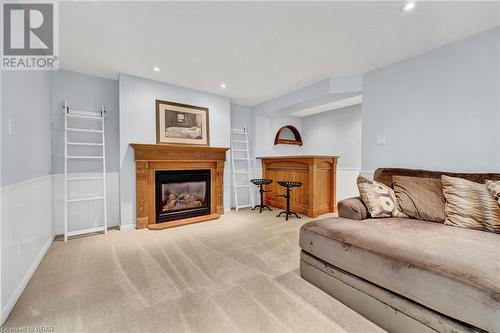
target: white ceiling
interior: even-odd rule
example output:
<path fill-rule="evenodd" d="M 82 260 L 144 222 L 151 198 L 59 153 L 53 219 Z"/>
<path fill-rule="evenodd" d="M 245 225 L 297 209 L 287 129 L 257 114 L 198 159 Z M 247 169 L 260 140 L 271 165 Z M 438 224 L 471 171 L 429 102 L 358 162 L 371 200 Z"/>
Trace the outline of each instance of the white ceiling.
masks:
<path fill-rule="evenodd" d="M 362 73 L 500 25 L 500 2 L 419 2 L 412 13 L 404 14 L 399 10 L 403 2 L 217 2 L 60 2 L 60 56 L 62 68 L 113 78 L 121 72 L 232 97 L 233 102 L 245 105 L 254 105 L 327 77 Z M 153 66 L 160 66 L 161 72 L 153 72 Z M 225 90 L 220 87 L 221 82 L 228 83 Z"/>

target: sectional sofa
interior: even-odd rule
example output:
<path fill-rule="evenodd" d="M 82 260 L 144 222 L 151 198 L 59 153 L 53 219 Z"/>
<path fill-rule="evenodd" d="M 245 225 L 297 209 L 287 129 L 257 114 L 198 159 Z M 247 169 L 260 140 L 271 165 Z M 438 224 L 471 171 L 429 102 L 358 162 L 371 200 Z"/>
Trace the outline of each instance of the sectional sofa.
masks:
<path fill-rule="evenodd" d="M 300 233 L 301 258 L 300 271 L 302 277 L 390 332 L 500 332 L 500 234 L 453 227 L 441 223 L 427 222 L 405 218 L 384 218 L 372 219 L 360 198 L 352 198 L 338 203 L 339 217 L 313 221 L 305 224 Z M 500 180 L 500 174 L 460 174 L 401 169 L 378 169 L 373 176 L 375 180 L 391 186 L 393 175 L 433 178 L 440 178 L 443 174 L 482 183 L 487 179 Z"/>

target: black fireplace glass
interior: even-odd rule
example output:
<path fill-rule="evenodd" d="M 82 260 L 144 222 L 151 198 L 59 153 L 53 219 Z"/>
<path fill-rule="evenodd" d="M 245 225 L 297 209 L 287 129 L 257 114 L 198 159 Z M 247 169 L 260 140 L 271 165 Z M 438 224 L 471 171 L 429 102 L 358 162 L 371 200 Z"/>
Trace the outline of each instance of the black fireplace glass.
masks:
<path fill-rule="evenodd" d="M 210 175 L 211 170 L 158 170 L 155 175 L 156 205 L 156 211 L 157 223 L 210 214 Z"/>

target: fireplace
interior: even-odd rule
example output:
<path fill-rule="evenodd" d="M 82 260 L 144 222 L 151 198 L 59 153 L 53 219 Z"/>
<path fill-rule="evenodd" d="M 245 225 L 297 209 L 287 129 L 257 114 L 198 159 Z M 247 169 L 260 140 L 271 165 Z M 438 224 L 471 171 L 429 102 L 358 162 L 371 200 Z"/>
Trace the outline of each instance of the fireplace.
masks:
<path fill-rule="evenodd" d="M 166 222 L 198 216 L 210 214 L 211 170 L 156 170 L 155 175 L 156 219 L 156 223 Z"/>
<path fill-rule="evenodd" d="M 129 144 L 134 150 L 136 185 L 136 229 L 148 228 L 152 230 L 157 230 L 218 219 L 224 212 L 224 186 L 223 182 L 226 153 L 229 148 L 196 146 L 181 146 L 161 144 Z M 174 192 L 173 188 L 157 186 L 157 174 L 165 174 L 167 178 L 161 178 L 165 183 L 204 182 L 206 201 L 200 200 L 201 206 L 197 207 L 198 203 L 192 203 L 186 207 L 172 210 L 170 206 L 163 212 L 164 197 L 161 191 Z M 201 199 L 201 193 L 194 196 L 195 201 Z M 185 178 L 179 174 L 183 173 L 191 175 Z M 201 185 L 194 184 L 193 187 L 196 192 L 196 187 Z M 157 198 L 162 198 L 159 203 Z"/>

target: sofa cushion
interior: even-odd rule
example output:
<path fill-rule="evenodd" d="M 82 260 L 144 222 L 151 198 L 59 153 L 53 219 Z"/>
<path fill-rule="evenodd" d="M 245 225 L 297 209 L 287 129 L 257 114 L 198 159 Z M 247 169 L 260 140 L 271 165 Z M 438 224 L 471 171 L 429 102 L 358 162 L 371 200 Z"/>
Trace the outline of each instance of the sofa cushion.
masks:
<path fill-rule="evenodd" d="M 401 176 L 393 176 L 393 186 L 400 208 L 408 217 L 421 220 L 433 222 L 444 222 L 445 218 L 445 200 L 442 188 L 442 183 L 440 179 L 425 178 Z"/>
<path fill-rule="evenodd" d="M 476 183 L 463 179 L 445 176 L 442 176 L 443 190 L 446 200 L 446 217 L 445 224 L 458 227 L 489 231 L 489 232 L 500 233 L 500 207 L 490 194 L 486 185 Z"/>
<path fill-rule="evenodd" d="M 400 210 L 394 191 L 384 184 L 369 180 L 361 176 L 358 176 L 357 183 L 361 198 L 363 202 L 366 206 L 371 217 L 375 218 L 390 217 L 406 217 L 406 215 Z"/>
<path fill-rule="evenodd" d="M 356 221 L 340 218 L 329 218 L 308 222 L 301 228 L 300 245 L 303 250 L 339 268 L 453 318 L 469 323 L 486 330 L 494 331 L 500 328 L 500 263 L 498 258 L 500 246 L 500 236 L 492 233 L 451 227 L 444 224 L 397 218 L 375 219 Z"/>

